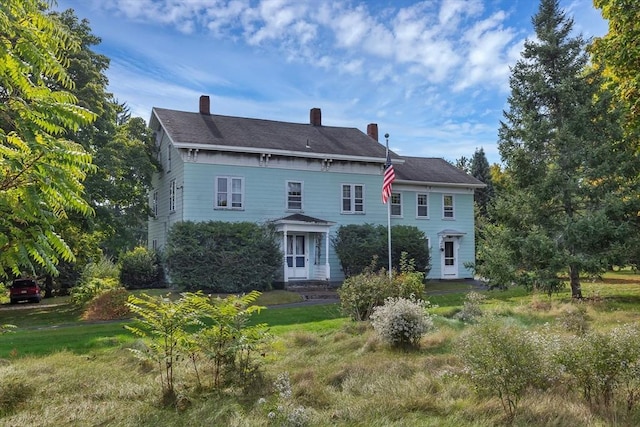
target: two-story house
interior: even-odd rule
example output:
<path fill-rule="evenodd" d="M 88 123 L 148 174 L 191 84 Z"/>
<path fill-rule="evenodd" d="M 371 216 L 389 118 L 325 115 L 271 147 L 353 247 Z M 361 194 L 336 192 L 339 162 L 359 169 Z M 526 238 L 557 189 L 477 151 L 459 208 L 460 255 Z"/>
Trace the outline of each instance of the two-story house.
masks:
<path fill-rule="evenodd" d="M 154 178 L 150 199 L 153 215 L 149 221 L 149 247 L 162 250 L 171 226 L 179 221 L 230 221 L 273 222 L 277 228 L 283 253 L 281 281 L 319 280 L 340 281 L 345 278 L 330 240 L 340 226 L 350 224 L 387 224 L 387 206 L 381 202 L 382 177 L 386 158 L 386 147 L 379 142 L 377 124 L 368 124 L 366 134 L 355 128 L 335 127 L 322 124 L 320 108 L 311 108 L 309 124 L 225 116 L 211 114 L 209 96 L 201 96 L 198 112 L 185 112 L 153 107 L 149 125 L 155 132 L 162 169 Z M 390 153 L 396 175 L 390 200 L 391 224 L 415 225 L 428 236 L 432 266 L 428 277 L 439 279 L 469 278 L 473 275 L 463 264 L 475 260 L 473 190 L 485 185 L 442 159 L 400 156 Z"/>

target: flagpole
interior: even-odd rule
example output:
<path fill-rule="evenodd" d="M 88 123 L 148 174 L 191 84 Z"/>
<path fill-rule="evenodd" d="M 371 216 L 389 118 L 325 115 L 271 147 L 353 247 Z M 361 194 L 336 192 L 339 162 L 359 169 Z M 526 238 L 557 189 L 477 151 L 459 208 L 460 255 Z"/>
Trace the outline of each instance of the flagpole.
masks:
<path fill-rule="evenodd" d="M 392 264 L 391 241 L 391 197 L 390 195 L 387 205 L 387 226 L 388 234 L 387 232 L 388 246 L 388 271 L 389 279 L 392 280 Z M 389 159 L 389 146 L 388 142 L 389 134 L 387 133 L 385 134 L 386 146 L 386 158 Z"/>

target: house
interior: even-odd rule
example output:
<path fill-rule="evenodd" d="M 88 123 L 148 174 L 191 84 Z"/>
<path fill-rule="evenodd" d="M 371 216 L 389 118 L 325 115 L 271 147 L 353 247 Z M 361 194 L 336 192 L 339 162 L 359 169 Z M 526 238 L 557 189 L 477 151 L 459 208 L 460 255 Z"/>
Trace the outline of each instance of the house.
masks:
<path fill-rule="evenodd" d="M 320 108 L 311 108 L 309 124 L 225 116 L 211 114 L 209 96 L 201 96 L 198 112 L 185 112 L 161 108 L 153 108 L 149 125 L 155 132 L 162 170 L 154 178 L 150 199 L 153 215 L 149 221 L 149 247 L 162 250 L 172 224 L 182 221 L 229 221 L 274 222 L 281 239 L 283 251 L 281 279 L 285 282 L 308 280 L 341 281 L 344 277 L 330 241 L 340 225 L 352 224 L 387 224 L 387 206 L 381 202 L 382 177 L 386 158 L 386 147 L 379 142 L 377 124 L 368 124 L 366 134 L 355 128 L 326 126 L 322 122 Z M 391 224 L 415 225 L 425 233 L 429 241 L 432 267 L 428 277 L 439 279 L 471 278 L 473 273 L 463 265 L 474 260 L 474 219 L 473 192 L 485 185 L 442 159 L 401 156 L 390 152 L 396 175 L 390 200 Z"/>

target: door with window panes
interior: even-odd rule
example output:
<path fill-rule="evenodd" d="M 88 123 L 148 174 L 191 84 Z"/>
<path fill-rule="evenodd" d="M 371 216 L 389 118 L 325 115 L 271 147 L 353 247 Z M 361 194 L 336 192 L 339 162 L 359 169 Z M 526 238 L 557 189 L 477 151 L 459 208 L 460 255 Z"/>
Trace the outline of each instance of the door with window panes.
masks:
<path fill-rule="evenodd" d="M 457 251 L 457 244 L 456 240 L 452 239 L 446 239 L 446 237 L 443 241 L 443 249 L 442 254 L 443 258 L 442 263 L 442 274 L 443 278 L 458 278 Z"/>
<path fill-rule="evenodd" d="M 288 234 L 286 242 L 286 252 L 287 274 L 288 279 L 308 279 L 308 263 L 307 254 L 308 252 L 306 235 L 302 234 Z"/>

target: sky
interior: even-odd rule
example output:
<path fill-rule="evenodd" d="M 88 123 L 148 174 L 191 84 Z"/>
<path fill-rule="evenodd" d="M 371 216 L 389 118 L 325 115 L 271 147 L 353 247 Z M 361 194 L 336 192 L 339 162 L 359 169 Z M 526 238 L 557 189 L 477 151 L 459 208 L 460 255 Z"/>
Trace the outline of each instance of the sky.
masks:
<path fill-rule="evenodd" d="M 321 108 L 323 125 L 357 128 L 366 133 L 368 123 L 377 123 L 382 144 L 387 133 L 390 148 L 400 155 L 444 158 L 452 162 L 463 156 L 469 158 L 482 147 L 490 163 L 500 163 L 496 134 L 508 104 L 510 67 L 518 60 L 525 40 L 535 38 L 531 20 L 539 5 L 537 0 L 386 0 L 362 1 L 318 0 L 59 0 L 55 10 L 74 9 L 79 19 L 88 19 L 91 30 L 102 42 L 92 49 L 110 58 L 108 90 L 129 107 L 133 115 L 149 120 L 152 107 L 198 112 L 199 95 L 210 95 L 212 114 L 265 119 L 308 124 L 310 108 Z M 607 23 L 590 0 L 560 0 L 560 6 L 574 22 L 574 31 L 586 39 L 606 35 Z"/>

